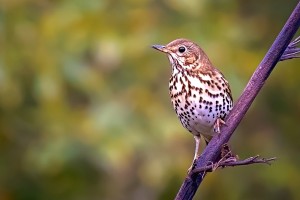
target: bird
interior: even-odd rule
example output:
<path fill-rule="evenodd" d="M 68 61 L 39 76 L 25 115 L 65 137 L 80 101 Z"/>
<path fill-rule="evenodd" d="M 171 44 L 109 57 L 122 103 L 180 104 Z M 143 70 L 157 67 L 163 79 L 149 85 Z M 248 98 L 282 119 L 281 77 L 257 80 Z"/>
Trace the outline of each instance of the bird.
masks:
<path fill-rule="evenodd" d="M 195 161 L 198 157 L 198 153 L 201 139 L 202 136 L 207 144 L 215 134 L 219 134 L 221 125 L 225 125 L 224 120 L 233 107 L 233 101 L 230 86 L 224 75 L 213 65 L 202 48 L 192 41 L 181 38 L 170 42 L 166 45 L 152 45 L 153 48 L 166 54 L 169 60 L 172 69 L 169 81 L 169 93 L 173 107 L 183 127 L 193 134 L 195 141 L 195 149 L 194 158 L 191 166 L 188 170 L 188 174 L 193 169 Z"/>

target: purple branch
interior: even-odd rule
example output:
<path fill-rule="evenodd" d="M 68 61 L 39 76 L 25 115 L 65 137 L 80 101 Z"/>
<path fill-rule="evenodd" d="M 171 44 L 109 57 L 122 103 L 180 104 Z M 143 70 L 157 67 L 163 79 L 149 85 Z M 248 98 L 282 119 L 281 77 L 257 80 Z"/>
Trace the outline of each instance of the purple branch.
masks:
<path fill-rule="evenodd" d="M 236 103 L 234 107 L 228 116 L 226 120 L 227 125 L 222 127 L 221 133 L 213 138 L 209 143 L 201 155 L 196 162 L 196 168 L 202 168 L 212 163 L 216 163 L 221 150 L 222 145 L 228 142 L 231 136 L 246 113 L 255 98 L 269 76 L 275 66 L 280 59 L 299 27 L 300 23 L 300 1 L 289 18 L 281 31 L 271 47 L 264 58 L 255 71 L 247 85 L 242 94 Z M 196 174 L 186 177 L 175 199 L 178 200 L 191 200 L 195 194 L 199 186 L 203 180 L 205 176 L 205 171 L 200 173 Z"/>

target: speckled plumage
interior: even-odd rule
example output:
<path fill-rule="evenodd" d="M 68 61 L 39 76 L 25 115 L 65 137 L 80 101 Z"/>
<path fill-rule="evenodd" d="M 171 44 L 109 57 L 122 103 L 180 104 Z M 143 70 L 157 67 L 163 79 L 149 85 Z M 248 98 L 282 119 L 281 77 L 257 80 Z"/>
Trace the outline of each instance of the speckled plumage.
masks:
<path fill-rule="evenodd" d="M 215 133 L 219 132 L 219 127 L 220 123 L 224 123 L 223 120 L 232 108 L 233 102 L 229 85 L 222 73 L 214 67 L 202 49 L 196 44 L 186 39 L 176 39 L 165 46 L 159 45 L 153 45 L 154 48 L 167 54 L 172 67 L 172 73 L 169 84 L 169 90 L 173 106 L 176 113 L 183 126 L 194 135 L 196 142 L 196 146 L 194 159 L 196 159 L 200 140 L 200 135 L 204 136 L 205 140 L 208 142 Z"/>

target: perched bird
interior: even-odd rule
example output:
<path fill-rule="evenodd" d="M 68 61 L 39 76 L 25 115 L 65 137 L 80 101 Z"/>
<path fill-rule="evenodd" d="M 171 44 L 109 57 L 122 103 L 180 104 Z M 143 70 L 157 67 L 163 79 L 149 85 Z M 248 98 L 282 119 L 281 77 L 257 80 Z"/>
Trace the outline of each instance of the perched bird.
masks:
<path fill-rule="evenodd" d="M 230 87 L 227 81 L 222 73 L 214 67 L 205 53 L 198 45 L 191 41 L 186 39 L 177 39 L 164 46 L 165 45 L 152 45 L 153 48 L 167 54 L 172 68 L 172 73 L 169 82 L 169 92 L 174 109 L 179 119 L 184 127 L 193 134 L 196 142 L 194 158 L 191 166 L 188 171 L 192 170 L 194 162 L 197 158 L 201 135 L 202 135 L 207 143 L 209 142 L 216 133 L 220 133 L 220 125 L 225 123 L 223 120 L 233 107 L 233 102 Z"/>

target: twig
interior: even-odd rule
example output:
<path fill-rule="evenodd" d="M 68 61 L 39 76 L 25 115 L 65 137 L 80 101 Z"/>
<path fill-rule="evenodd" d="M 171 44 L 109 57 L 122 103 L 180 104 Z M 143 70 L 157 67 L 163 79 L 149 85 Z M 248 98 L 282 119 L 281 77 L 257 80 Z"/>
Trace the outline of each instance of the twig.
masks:
<path fill-rule="evenodd" d="M 277 157 L 267 158 L 258 158 L 261 156 L 257 155 L 256 156 L 250 157 L 246 159 L 242 160 L 237 160 L 229 158 L 215 164 L 213 164 L 213 163 L 203 167 L 198 168 L 192 171 L 193 174 L 203 172 L 207 172 L 214 171 L 218 168 L 222 167 L 222 168 L 230 166 L 232 167 L 237 166 L 247 165 L 260 163 L 262 164 L 266 164 L 271 165 L 271 162 L 277 159 L 275 158 Z"/>
<path fill-rule="evenodd" d="M 300 43 L 300 36 L 298 37 L 294 40 L 294 41 L 290 43 L 283 54 L 280 59 L 280 61 L 282 61 L 295 58 L 300 58 L 299 52 L 300 54 L 300 48 L 296 46 Z"/>
<path fill-rule="evenodd" d="M 300 25 L 300 2 L 299 2 L 276 39 L 269 50 L 264 58 L 255 71 L 245 89 L 226 119 L 226 126 L 221 127 L 221 133 L 214 137 L 212 139 L 204 150 L 200 157 L 196 160 L 196 166 L 200 168 L 208 165 L 212 162 L 216 162 L 221 151 L 222 145 L 228 142 L 234 131 L 237 127 L 246 113 L 260 90 L 269 76 L 275 66 L 280 59 L 293 37 L 297 31 Z M 191 176 L 187 176 L 177 194 L 175 200 L 191 200 L 195 194 L 199 186 L 203 180 L 205 176 L 206 172 L 201 172 Z"/>

